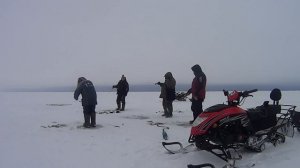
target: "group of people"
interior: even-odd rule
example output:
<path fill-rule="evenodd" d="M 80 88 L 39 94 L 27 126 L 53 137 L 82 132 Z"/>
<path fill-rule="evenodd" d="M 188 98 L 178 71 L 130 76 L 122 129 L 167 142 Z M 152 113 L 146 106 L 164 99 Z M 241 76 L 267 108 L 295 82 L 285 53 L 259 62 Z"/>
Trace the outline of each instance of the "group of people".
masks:
<path fill-rule="evenodd" d="M 92 82 L 83 77 L 79 77 L 81 78 L 78 78 L 77 87 L 74 93 L 74 99 L 77 100 L 80 94 L 82 98 L 81 102 L 82 102 L 84 118 L 84 122 L 83 127 L 88 128 L 92 127 L 96 127 L 96 115 L 95 108 L 97 104 L 97 95 L 96 90 Z M 112 88 L 116 88 L 117 90 L 117 97 L 116 101 L 117 105 L 117 111 L 124 111 L 125 109 L 125 97 L 126 97 L 129 90 L 129 85 L 124 75 L 122 75 L 121 79 L 118 83 L 117 85 L 113 85 Z"/>
<path fill-rule="evenodd" d="M 193 120 L 189 122 L 192 124 L 199 114 L 203 112 L 203 109 L 202 104 L 205 98 L 206 90 L 206 81 L 207 81 L 205 73 L 202 71 L 201 67 L 197 64 L 190 68 L 193 72 L 195 77 L 194 78 L 192 82 L 192 86 L 191 87 L 186 94 L 186 96 L 192 94 L 192 102 L 191 109 L 193 113 Z M 172 104 L 175 99 L 176 95 L 175 94 L 176 81 L 173 76 L 171 72 L 168 72 L 164 75 L 165 79 L 164 83 L 159 82 L 155 83 L 161 87 L 161 91 L 160 98 L 162 98 L 162 103 L 164 111 L 164 113 L 162 116 L 168 117 L 172 117 L 173 115 L 173 106 Z"/>
<path fill-rule="evenodd" d="M 97 94 L 94 86 L 92 82 L 83 77 L 78 78 L 77 87 L 74 93 L 74 99 L 78 100 L 80 93 L 82 97 L 82 102 L 84 118 L 84 122 L 83 126 L 87 128 L 94 127 L 96 126 L 96 117 L 95 108 L 97 104 Z M 199 114 L 203 112 L 202 104 L 205 98 L 206 90 L 206 81 L 207 81 L 205 73 L 202 70 L 200 66 L 197 64 L 191 67 L 195 77 L 193 79 L 191 87 L 186 94 L 187 95 L 192 94 L 192 100 L 191 109 L 193 113 L 193 120 L 189 122 L 192 124 Z M 168 118 L 173 116 L 173 104 L 172 104 L 176 97 L 175 92 L 176 85 L 176 81 L 173 76 L 171 72 L 167 72 L 164 76 L 166 81 L 162 82 L 155 83 L 161 87 L 161 93 L 159 97 L 162 98 L 162 103 L 164 111 L 163 117 L 164 116 Z M 129 85 L 124 74 L 121 78 L 117 85 L 113 85 L 112 88 L 117 88 L 117 97 L 116 101 L 117 105 L 117 111 L 125 111 L 125 98 L 129 90 Z"/>

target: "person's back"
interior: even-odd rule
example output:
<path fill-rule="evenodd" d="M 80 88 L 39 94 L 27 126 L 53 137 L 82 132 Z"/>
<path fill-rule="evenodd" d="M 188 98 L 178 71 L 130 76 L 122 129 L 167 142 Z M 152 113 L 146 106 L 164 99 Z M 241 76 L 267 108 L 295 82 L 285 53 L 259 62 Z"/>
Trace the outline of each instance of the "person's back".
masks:
<path fill-rule="evenodd" d="M 126 79 L 122 80 L 120 80 L 117 85 L 117 93 L 123 95 L 127 95 L 129 88 L 128 81 L 127 83 Z"/>
<path fill-rule="evenodd" d="M 81 93 L 82 99 L 82 104 L 83 106 L 92 105 L 96 105 L 97 103 L 97 96 L 96 91 L 92 82 L 88 80 L 87 80 L 80 82 L 74 94 L 74 98 L 76 95 L 77 99 L 78 97 Z"/>
<path fill-rule="evenodd" d="M 87 80 L 83 77 L 80 77 L 78 80 L 77 87 L 74 93 L 74 99 L 77 100 L 78 100 L 79 95 L 81 94 L 82 98 L 82 102 L 84 118 L 84 122 L 83 126 L 87 128 L 92 127 L 96 127 L 96 118 L 95 109 L 97 102 L 97 94 L 93 84 L 91 81 Z"/>

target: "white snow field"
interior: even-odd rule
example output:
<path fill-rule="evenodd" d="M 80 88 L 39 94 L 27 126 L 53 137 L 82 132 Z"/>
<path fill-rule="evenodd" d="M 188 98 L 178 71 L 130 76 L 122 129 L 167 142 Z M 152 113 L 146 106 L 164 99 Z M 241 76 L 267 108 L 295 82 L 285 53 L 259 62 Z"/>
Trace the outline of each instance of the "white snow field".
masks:
<path fill-rule="evenodd" d="M 96 108 L 97 115 L 97 128 L 91 129 L 80 128 L 83 122 L 83 116 L 81 102 L 73 100 L 73 92 L 1 92 L 0 97 L 0 168 L 7 168 L 185 168 L 189 164 L 213 163 L 217 168 L 226 165 L 224 161 L 205 151 L 194 150 L 188 153 L 169 154 L 161 145 L 164 140 L 162 136 L 162 127 L 150 124 L 160 122 L 165 126 L 170 128 L 166 130 L 169 138 L 168 142 L 177 141 L 187 145 L 191 126 L 187 123 L 192 119 L 192 113 L 190 109 L 191 101 L 180 102 L 176 101 L 173 103 L 174 111 L 172 119 L 162 117 L 162 107 L 158 92 L 132 92 L 127 95 L 126 111 L 119 113 L 102 113 L 106 110 L 116 109 L 116 94 L 112 92 L 98 92 L 98 104 Z M 286 142 L 275 147 L 269 143 L 263 152 L 259 153 L 242 150 L 243 159 L 236 162 L 236 167 L 246 167 L 253 164 L 255 168 L 281 168 L 285 167 L 294 168 L 299 167 L 300 143 L 300 133 L 296 131 L 293 138 L 287 137 Z M 247 99 L 242 107 L 247 108 L 260 105 L 266 100 L 270 100 L 268 91 L 258 91 L 251 97 Z M 300 91 L 283 91 L 281 104 L 291 104 L 300 106 Z M 221 92 L 208 92 L 203 106 L 206 108 L 214 104 L 226 102 L 225 95 Z"/>

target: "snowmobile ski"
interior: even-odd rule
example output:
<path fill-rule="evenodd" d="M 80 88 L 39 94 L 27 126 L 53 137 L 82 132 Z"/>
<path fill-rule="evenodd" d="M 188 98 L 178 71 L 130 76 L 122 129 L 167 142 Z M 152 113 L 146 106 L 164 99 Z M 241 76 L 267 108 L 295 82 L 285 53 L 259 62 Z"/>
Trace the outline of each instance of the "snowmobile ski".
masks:
<path fill-rule="evenodd" d="M 216 167 L 212 164 L 208 163 L 203 163 L 205 164 L 194 165 L 190 165 L 192 164 L 187 165 L 187 168 L 214 168 Z M 223 168 L 252 168 L 256 165 L 255 163 L 251 163 L 251 164 L 239 166 L 233 165 L 228 164 L 228 165 L 223 166 Z"/>
<path fill-rule="evenodd" d="M 183 147 L 183 145 L 179 142 L 162 142 L 163 147 L 170 153 L 172 154 L 181 153 L 187 153 L 191 152 L 195 150 L 196 149 L 192 147 L 194 147 L 194 144 L 190 144 L 185 147 Z M 170 148 L 172 145 L 172 149 Z"/>

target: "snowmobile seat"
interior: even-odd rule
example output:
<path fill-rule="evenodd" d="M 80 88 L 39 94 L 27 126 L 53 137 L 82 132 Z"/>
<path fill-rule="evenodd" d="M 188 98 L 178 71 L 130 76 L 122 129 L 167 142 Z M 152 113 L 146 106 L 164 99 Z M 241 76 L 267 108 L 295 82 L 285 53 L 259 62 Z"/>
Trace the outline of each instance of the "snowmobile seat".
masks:
<path fill-rule="evenodd" d="M 204 112 L 217 112 L 230 107 L 229 105 L 223 104 L 218 104 L 214 105 L 204 110 Z"/>
<path fill-rule="evenodd" d="M 254 131 L 258 131 L 266 129 L 272 127 L 276 126 L 277 122 L 277 119 L 276 114 L 280 113 L 281 109 L 281 106 L 279 105 L 269 105 L 269 104 L 265 102 L 264 105 L 253 108 L 247 110 L 247 113 Z"/>

